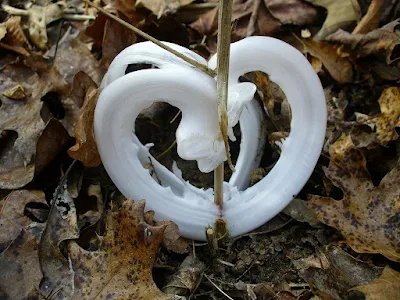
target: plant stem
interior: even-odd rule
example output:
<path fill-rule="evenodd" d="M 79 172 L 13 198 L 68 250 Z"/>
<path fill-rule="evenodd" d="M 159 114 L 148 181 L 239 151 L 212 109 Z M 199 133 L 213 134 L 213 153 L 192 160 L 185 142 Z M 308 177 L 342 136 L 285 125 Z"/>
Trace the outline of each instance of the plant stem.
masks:
<path fill-rule="evenodd" d="M 221 164 L 217 166 L 214 170 L 214 201 L 221 209 L 223 206 L 223 191 L 224 171 L 224 165 L 222 162 Z"/>
<path fill-rule="evenodd" d="M 200 63 L 195 60 L 190 58 L 175 50 L 166 45 L 160 41 L 156 39 L 139 29 L 116 16 L 108 12 L 102 8 L 94 4 L 87 0 L 84 0 L 84 2 L 93 7 L 110 18 L 114 20 L 125 27 L 133 31 L 133 32 L 150 41 L 169 52 L 177 56 L 182 59 L 186 62 L 190 64 L 199 69 L 210 76 L 215 77 L 215 71 L 208 68 L 207 66 Z"/>
<path fill-rule="evenodd" d="M 220 128 L 225 147 L 225 149 L 229 166 L 233 169 L 233 166 L 230 158 L 228 140 L 227 134 L 228 124 L 227 108 L 228 92 L 229 62 L 231 31 L 232 0 L 220 0 L 220 3 L 218 17 L 219 27 L 218 25 L 217 58 L 217 89 L 218 111 Z M 222 208 L 223 204 L 223 192 L 224 170 L 224 165 L 222 162 L 214 171 L 214 202 Z"/>

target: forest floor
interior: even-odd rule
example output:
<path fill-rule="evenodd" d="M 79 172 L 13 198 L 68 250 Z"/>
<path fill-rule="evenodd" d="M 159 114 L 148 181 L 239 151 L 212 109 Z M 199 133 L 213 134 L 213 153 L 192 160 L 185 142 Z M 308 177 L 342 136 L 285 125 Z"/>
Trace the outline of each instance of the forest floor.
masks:
<path fill-rule="evenodd" d="M 142 199 L 126 199 L 117 189 L 102 166 L 93 131 L 93 115 L 101 81 L 112 61 L 124 48 L 145 40 L 129 29 L 79 0 L 52 1 L 4 0 L 0 12 L 0 237 L 0 299 L 272 299 L 291 300 L 343 299 L 400 300 L 400 140 L 400 3 L 395 0 L 233 0 L 232 42 L 254 35 L 275 37 L 292 45 L 305 55 L 320 78 L 325 94 L 328 119 L 325 142 L 315 170 L 301 191 L 284 211 L 256 230 L 237 237 L 220 239 L 215 246 L 182 238 L 173 221 L 154 221 L 152 212 L 144 213 Z M 217 52 L 218 0 L 95 0 L 94 3 L 159 40 L 175 43 L 195 51 L 206 59 Z M 200 173 L 195 162 L 182 160 L 176 152 L 175 132 L 181 118 L 178 109 L 166 103 L 156 103 L 136 119 L 135 131 L 142 144 L 154 143 L 150 153 L 170 170 L 174 160 L 185 178 L 198 188 L 213 188 L 213 174 Z M 291 110 L 284 92 L 263 72 L 252 72 L 241 78 L 257 85 L 256 100 L 264 107 L 267 141 L 259 168 L 252 172 L 250 182 L 255 184 L 269 173 L 279 158 L 280 150 L 275 143 L 290 133 Z M 237 125 L 233 130 L 238 140 L 229 146 L 234 163 L 240 150 L 240 131 Z M 128 72 L 147 67 L 132 65 Z M 225 178 L 229 179 L 231 172 L 226 167 Z"/>

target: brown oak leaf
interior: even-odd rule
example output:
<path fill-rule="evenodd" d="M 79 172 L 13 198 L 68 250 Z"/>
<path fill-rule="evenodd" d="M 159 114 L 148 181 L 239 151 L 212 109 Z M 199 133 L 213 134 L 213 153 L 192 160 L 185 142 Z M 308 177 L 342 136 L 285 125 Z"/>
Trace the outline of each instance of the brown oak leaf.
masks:
<path fill-rule="evenodd" d="M 400 31 L 397 29 L 400 23 L 400 20 L 396 20 L 378 29 L 377 29 L 365 34 L 352 34 L 341 29 L 327 37 L 328 41 L 341 43 L 355 50 L 358 56 L 362 57 L 370 55 L 383 55 L 387 58 L 385 63 L 389 65 L 400 58 L 399 51 L 396 51 L 400 44 Z"/>
<path fill-rule="evenodd" d="M 74 272 L 75 292 L 72 299 L 131 299 L 142 300 L 149 299 L 160 300 L 174 299 L 174 296 L 168 295 L 161 292 L 154 283 L 152 277 L 152 267 L 156 259 L 158 250 L 163 240 L 163 233 L 166 226 L 151 226 L 144 221 L 144 213 L 145 201 L 136 204 L 131 200 L 126 200 L 119 211 L 107 214 L 107 228 L 98 251 L 88 251 L 83 249 L 75 242 L 70 242 L 68 250 L 71 261 L 71 267 Z"/>
<path fill-rule="evenodd" d="M 338 53 L 338 46 L 330 44 L 326 42 L 321 42 L 315 41 L 308 39 L 301 39 L 304 46 L 304 50 L 320 60 L 332 77 L 334 79 L 339 83 L 343 84 L 352 82 L 353 78 L 353 67 L 351 62 L 348 57 L 341 57 Z"/>
<path fill-rule="evenodd" d="M 318 219 L 324 223 L 337 229 L 342 233 L 350 247 L 355 251 L 361 253 L 380 253 L 393 261 L 400 261 L 400 191 L 397 186 L 400 179 L 400 163 L 385 176 L 376 188 L 372 182 L 366 166 L 366 159 L 360 150 L 355 149 L 350 137 L 343 134 L 330 148 L 330 162 L 329 167 L 324 169 L 325 174 L 332 183 L 343 191 L 344 195 L 343 199 L 339 201 L 329 197 L 311 196 L 309 203 L 310 207 L 316 211 Z"/>
<path fill-rule="evenodd" d="M 4 36 L 2 38 L 0 34 L 0 47 L 4 48 L 26 56 L 30 55 L 28 51 L 32 48 L 27 39 L 25 35 L 21 26 L 21 16 L 10 16 L 5 22 L 0 24 L 4 31 L 0 30 L 2 32 L 4 32 Z"/>
<path fill-rule="evenodd" d="M 365 300 L 391 300 L 400 298 L 400 273 L 394 270 L 387 266 L 384 269 L 380 277 L 373 281 L 365 285 L 360 286 L 353 288 L 361 292 L 365 295 Z"/>

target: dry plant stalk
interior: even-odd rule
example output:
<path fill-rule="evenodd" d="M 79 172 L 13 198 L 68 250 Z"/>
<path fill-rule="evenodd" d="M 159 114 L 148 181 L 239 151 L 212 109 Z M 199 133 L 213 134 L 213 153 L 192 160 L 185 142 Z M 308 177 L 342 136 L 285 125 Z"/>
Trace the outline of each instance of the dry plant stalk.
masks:
<path fill-rule="evenodd" d="M 225 147 L 225 150 L 229 167 L 233 170 L 234 168 L 231 161 L 229 150 L 227 128 L 228 130 L 228 117 L 227 112 L 228 90 L 229 64 L 230 53 L 231 31 L 232 1 L 230 0 L 221 0 L 219 9 L 218 18 L 219 25 L 218 28 L 217 55 L 217 91 L 218 111 L 220 128 Z M 214 171 L 214 202 L 222 208 L 223 204 L 223 192 L 224 170 L 224 165 L 222 162 Z"/>

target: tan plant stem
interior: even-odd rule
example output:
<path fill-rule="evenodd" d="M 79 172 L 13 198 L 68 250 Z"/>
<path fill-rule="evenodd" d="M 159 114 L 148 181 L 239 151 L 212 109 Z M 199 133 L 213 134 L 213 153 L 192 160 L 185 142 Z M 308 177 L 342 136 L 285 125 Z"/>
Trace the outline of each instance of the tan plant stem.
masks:
<path fill-rule="evenodd" d="M 218 17 L 219 27 L 218 25 L 217 58 L 217 89 L 218 111 L 220 128 L 225 147 L 226 154 L 229 166 L 233 171 L 233 166 L 230 158 L 227 132 L 228 128 L 227 103 L 228 97 L 229 56 L 230 51 L 231 31 L 232 0 L 220 0 L 220 3 Z M 214 202 L 222 208 L 223 204 L 223 192 L 224 170 L 224 165 L 222 162 L 214 171 Z"/>
<path fill-rule="evenodd" d="M 210 76 L 215 77 L 215 71 L 210 69 L 206 66 L 200 63 L 195 60 L 188 57 L 173 49 L 139 29 L 116 16 L 108 12 L 102 8 L 94 4 L 87 0 L 84 0 L 84 2 L 93 7 L 110 18 L 114 20 L 125 27 L 133 31 L 133 32 L 150 41 L 169 52 L 177 56 Z"/>

